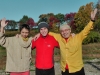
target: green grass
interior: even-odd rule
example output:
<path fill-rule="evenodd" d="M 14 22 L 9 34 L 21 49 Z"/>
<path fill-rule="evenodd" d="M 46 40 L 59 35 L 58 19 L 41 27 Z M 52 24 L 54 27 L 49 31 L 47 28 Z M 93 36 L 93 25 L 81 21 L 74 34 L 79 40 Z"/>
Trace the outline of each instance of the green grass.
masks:
<path fill-rule="evenodd" d="M 83 59 L 86 60 L 84 59 L 89 60 L 96 58 L 100 58 L 100 43 L 91 43 L 93 44 L 83 45 Z"/>
<path fill-rule="evenodd" d="M 6 52 L 5 48 L 0 46 L 0 59 L 6 56 Z"/>
<path fill-rule="evenodd" d="M 5 50 L 5 48 L 0 46 L 0 50 Z"/>

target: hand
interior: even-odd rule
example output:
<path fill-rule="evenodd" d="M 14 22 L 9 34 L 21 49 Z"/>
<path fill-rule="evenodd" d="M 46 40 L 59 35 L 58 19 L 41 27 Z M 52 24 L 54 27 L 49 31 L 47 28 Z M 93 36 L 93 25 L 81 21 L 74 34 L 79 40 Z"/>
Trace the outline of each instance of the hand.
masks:
<path fill-rule="evenodd" d="M 91 12 L 91 20 L 95 20 L 95 17 L 97 12 L 97 8 L 95 9 L 93 9 L 95 10 Z"/>
<path fill-rule="evenodd" d="M 74 37 L 75 35 L 75 33 L 71 33 L 71 36 Z"/>
<path fill-rule="evenodd" d="M 19 38 L 20 34 L 16 34 L 15 37 Z"/>
<path fill-rule="evenodd" d="M 7 26 L 8 22 L 6 22 L 6 18 L 3 18 L 1 21 L 1 27 L 5 28 L 3 27 Z"/>

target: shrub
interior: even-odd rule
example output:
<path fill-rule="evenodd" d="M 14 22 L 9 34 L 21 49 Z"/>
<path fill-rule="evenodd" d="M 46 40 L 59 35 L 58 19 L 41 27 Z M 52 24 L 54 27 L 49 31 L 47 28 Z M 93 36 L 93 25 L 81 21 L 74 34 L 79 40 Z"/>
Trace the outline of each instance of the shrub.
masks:
<path fill-rule="evenodd" d="M 6 37 L 16 36 L 16 34 L 20 34 L 20 32 L 18 31 L 6 31 L 5 34 Z M 31 30 L 30 32 L 30 36 L 33 36 L 39 32 L 36 30 Z"/>
<path fill-rule="evenodd" d="M 6 37 L 9 37 L 14 36 L 20 32 L 17 31 L 6 31 L 5 34 Z"/>
<path fill-rule="evenodd" d="M 100 33 L 95 31 L 91 31 L 87 37 L 88 38 L 84 39 L 83 44 L 87 44 L 92 43 L 100 42 Z"/>

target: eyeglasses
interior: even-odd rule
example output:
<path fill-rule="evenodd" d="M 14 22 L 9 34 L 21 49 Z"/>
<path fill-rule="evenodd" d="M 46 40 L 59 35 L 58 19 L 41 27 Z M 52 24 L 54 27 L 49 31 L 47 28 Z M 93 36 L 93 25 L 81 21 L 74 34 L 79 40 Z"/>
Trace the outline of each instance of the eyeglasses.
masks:
<path fill-rule="evenodd" d="M 71 29 L 63 29 L 65 30 L 60 30 L 60 32 L 66 32 L 70 30 Z"/>

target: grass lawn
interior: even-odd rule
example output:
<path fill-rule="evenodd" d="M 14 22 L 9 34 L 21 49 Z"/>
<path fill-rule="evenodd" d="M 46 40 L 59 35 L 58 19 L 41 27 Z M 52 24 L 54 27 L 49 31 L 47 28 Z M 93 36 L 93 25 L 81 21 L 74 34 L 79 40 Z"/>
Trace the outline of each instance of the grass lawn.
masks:
<path fill-rule="evenodd" d="M 4 69 L 5 68 L 6 58 L 6 52 L 5 48 L 4 48 L 0 46 L 0 69 Z"/>
<path fill-rule="evenodd" d="M 83 59 L 89 59 L 100 58 L 100 43 L 92 43 L 94 44 L 83 45 Z"/>
<path fill-rule="evenodd" d="M 4 48 L 0 46 L 0 59 L 1 59 L 6 56 L 6 52 L 5 48 Z"/>

